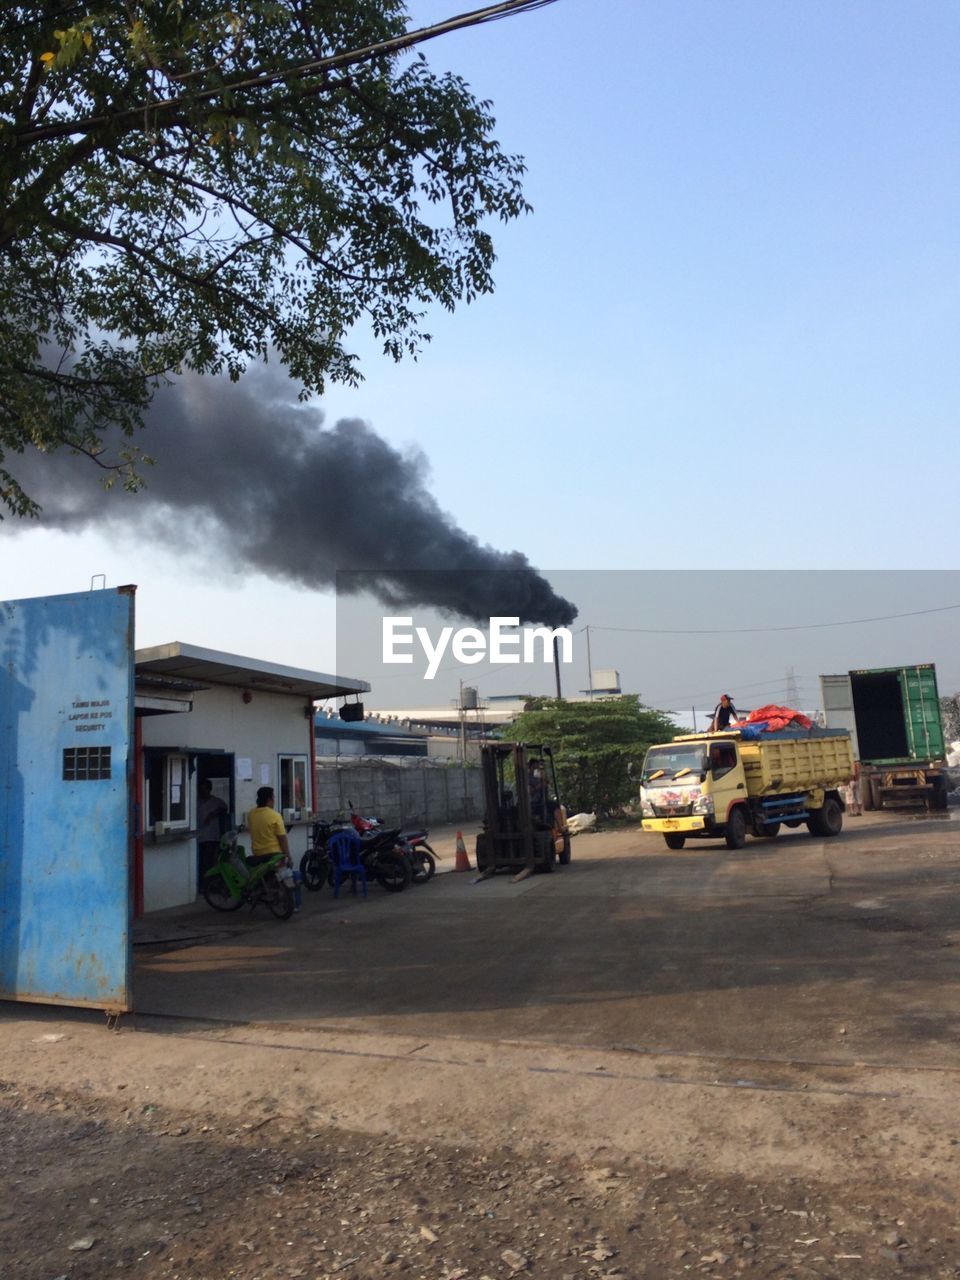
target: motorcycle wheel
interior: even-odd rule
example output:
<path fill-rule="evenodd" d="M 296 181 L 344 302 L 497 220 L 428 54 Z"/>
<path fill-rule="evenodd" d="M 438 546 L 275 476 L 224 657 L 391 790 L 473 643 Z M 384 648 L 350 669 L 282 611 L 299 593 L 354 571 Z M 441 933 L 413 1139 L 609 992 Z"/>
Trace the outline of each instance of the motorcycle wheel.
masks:
<path fill-rule="evenodd" d="M 264 878 L 261 891 L 263 899 L 274 916 L 280 919 L 287 919 L 293 914 L 295 904 L 293 895 L 288 886 L 273 873 Z"/>
<path fill-rule="evenodd" d="M 418 884 L 425 883 L 432 878 L 436 870 L 436 861 L 432 854 L 422 847 L 418 847 L 412 852 L 413 870 L 413 882 Z"/>
<path fill-rule="evenodd" d="M 307 849 L 300 862 L 299 869 L 305 886 L 312 891 L 318 891 L 328 882 L 330 867 L 326 854 L 316 849 Z"/>
<path fill-rule="evenodd" d="M 233 896 L 225 879 L 220 874 L 204 877 L 202 888 L 202 894 L 208 905 L 217 910 L 227 912 L 239 909 L 242 905 L 242 898 Z"/>
<path fill-rule="evenodd" d="M 408 862 L 404 857 L 399 856 L 380 859 L 374 869 L 374 877 L 385 890 L 396 893 L 406 889 L 411 882 L 412 876 Z"/>

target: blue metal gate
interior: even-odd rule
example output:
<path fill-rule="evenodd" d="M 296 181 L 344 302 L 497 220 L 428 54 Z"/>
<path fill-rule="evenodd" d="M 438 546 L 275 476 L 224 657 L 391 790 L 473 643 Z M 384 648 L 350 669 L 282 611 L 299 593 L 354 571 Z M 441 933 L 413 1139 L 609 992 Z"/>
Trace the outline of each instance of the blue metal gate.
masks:
<path fill-rule="evenodd" d="M 134 587 L 0 603 L 0 998 L 84 1005 L 120 1010 L 131 1008 L 131 806 L 133 767 Z"/>

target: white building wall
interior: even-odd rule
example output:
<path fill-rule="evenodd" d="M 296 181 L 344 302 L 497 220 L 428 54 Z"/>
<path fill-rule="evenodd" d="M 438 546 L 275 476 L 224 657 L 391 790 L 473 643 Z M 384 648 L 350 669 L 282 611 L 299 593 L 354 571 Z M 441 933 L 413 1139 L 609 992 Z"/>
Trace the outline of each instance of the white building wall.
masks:
<path fill-rule="evenodd" d="M 162 748 L 189 754 L 220 751 L 231 752 L 237 761 L 250 759 L 253 778 L 234 777 L 236 822 L 255 804 L 256 791 L 262 784 L 275 787 L 279 806 L 279 755 L 294 755 L 307 757 L 308 812 L 313 803 L 310 755 L 310 720 L 306 713 L 307 701 L 302 695 L 287 695 L 251 690 L 250 702 L 244 702 L 242 689 L 229 686 L 214 686 L 193 694 L 193 711 L 184 714 L 144 717 L 142 724 L 143 748 Z M 148 830 L 144 836 L 144 908 L 146 912 L 191 903 L 197 896 L 196 880 L 197 848 L 195 829 L 196 773 L 190 775 L 190 825 L 187 831 L 176 831 L 156 837 Z M 302 821 L 291 829 L 291 850 L 296 853 L 306 847 L 307 821 Z"/>

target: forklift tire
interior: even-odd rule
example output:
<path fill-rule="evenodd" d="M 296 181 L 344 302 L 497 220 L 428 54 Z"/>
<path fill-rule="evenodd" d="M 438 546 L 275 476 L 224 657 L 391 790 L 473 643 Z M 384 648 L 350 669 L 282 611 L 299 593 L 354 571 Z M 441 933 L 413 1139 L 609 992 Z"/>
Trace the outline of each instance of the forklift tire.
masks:
<path fill-rule="evenodd" d="M 558 857 L 559 864 L 563 866 L 568 865 L 571 861 L 571 838 L 569 832 L 564 832 L 563 839 L 563 848 Z"/>
<path fill-rule="evenodd" d="M 684 849 L 686 837 L 681 834 L 664 834 L 664 840 L 669 850 L 680 850 Z"/>
<path fill-rule="evenodd" d="M 556 853 L 552 833 L 548 832 L 536 832 L 534 836 L 534 855 L 535 869 L 545 873 L 553 873 L 556 861 Z"/>
<path fill-rule="evenodd" d="M 477 871 L 481 873 L 487 869 L 487 844 L 488 838 L 486 833 L 479 833 L 476 838 L 476 846 L 475 850 L 476 866 Z"/>

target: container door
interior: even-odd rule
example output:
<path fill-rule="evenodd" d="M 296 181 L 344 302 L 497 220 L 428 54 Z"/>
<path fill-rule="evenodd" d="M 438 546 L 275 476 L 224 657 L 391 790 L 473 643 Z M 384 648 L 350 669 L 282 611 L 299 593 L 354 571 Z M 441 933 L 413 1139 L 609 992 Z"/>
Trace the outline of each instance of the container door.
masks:
<path fill-rule="evenodd" d="M 945 746 L 935 669 L 931 663 L 903 669 L 900 675 L 904 706 L 906 713 L 906 727 L 911 756 L 915 759 L 939 759 L 944 757 Z"/>
<path fill-rule="evenodd" d="M 854 758 L 859 759 L 859 751 L 851 681 L 849 674 L 821 675 L 820 680 L 826 727 L 833 729 L 844 729 L 850 733 Z"/>
<path fill-rule="evenodd" d="M 133 587 L 0 603 L 0 998 L 124 1010 L 131 1007 L 131 848 L 133 700 Z"/>

